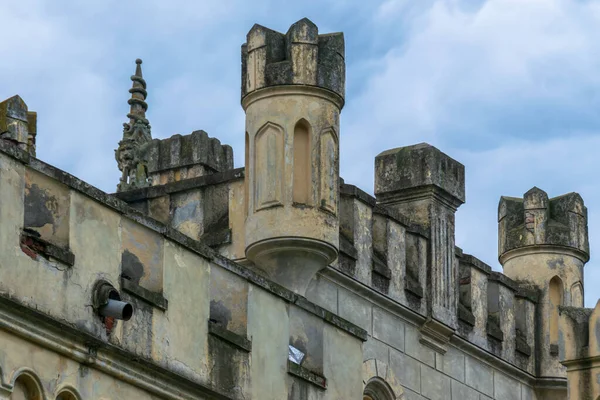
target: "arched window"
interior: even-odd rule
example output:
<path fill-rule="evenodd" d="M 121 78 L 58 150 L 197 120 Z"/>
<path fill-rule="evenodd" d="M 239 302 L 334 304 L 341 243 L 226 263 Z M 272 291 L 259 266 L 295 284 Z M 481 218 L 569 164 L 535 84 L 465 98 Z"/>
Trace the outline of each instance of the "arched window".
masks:
<path fill-rule="evenodd" d="M 62 391 L 56 398 L 56 400 L 79 400 L 78 396 L 77 396 L 72 392 L 70 390 L 68 391 Z"/>
<path fill-rule="evenodd" d="M 372 378 L 367 384 L 364 390 L 363 395 L 363 400 L 396 400 L 393 392 L 387 383 L 383 379 L 379 378 Z"/>
<path fill-rule="evenodd" d="M 309 194 L 311 175 L 310 126 L 306 120 L 302 119 L 296 125 L 294 129 L 293 146 L 293 203 L 309 204 Z"/>
<path fill-rule="evenodd" d="M 35 378 L 28 373 L 23 373 L 18 376 L 15 382 L 13 388 L 10 398 L 10 400 L 42 400 L 42 395 L 41 388 L 39 384 Z"/>
<path fill-rule="evenodd" d="M 562 280 L 558 276 L 554 276 L 550 281 L 549 286 L 549 297 L 551 310 L 550 315 L 550 344 L 558 344 L 559 330 L 559 311 L 558 307 L 562 305 L 563 301 L 563 292 L 564 292 Z"/>

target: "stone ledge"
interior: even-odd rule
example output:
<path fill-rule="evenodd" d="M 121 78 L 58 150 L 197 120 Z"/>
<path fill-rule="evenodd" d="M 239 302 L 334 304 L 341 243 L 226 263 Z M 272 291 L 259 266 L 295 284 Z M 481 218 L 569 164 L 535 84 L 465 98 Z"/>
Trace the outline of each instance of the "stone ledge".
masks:
<path fill-rule="evenodd" d="M 358 253 L 357 251 L 349 239 L 341 232 L 340 231 L 339 246 L 339 251 L 343 253 L 355 261 L 358 259 Z"/>
<path fill-rule="evenodd" d="M 406 291 L 412 294 L 420 299 L 423 298 L 423 290 L 421 286 L 414 279 L 405 277 L 406 279 L 404 280 L 405 286 L 405 291 Z"/>
<path fill-rule="evenodd" d="M 526 340 L 517 336 L 515 339 L 516 341 L 516 351 L 523 355 L 527 357 L 531 357 L 531 347 L 527 344 Z"/>
<path fill-rule="evenodd" d="M 70 267 L 74 266 L 75 259 L 75 255 L 69 250 L 53 244 L 37 236 L 36 233 L 23 230 L 21 234 L 21 238 L 20 242 L 22 251 L 34 259 L 38 254 L 47 259 L 52 258 Z"/>
<path fill-rule="evenodd" d="M 469 254 L 465 253 L 463 253 L 461 258 L 460 256 L 460 262 L 476 268 L 484 273 L 488 275 L 492 272 L 492 268 L 488 265 L 477 258 Z"/>
<path fill-rule="evenodd" d="M 487 335 L 497 340 L 502 341 L 504 340 L 504 336 L 502 331 L 498 325 L 493 322 L 489 320 L 488 319 L 486 326 Z"/>
<path fill-rule="evenodd" d="M 518 288 L 517 292 L 515 293 L 515 297 L 525 299 L 537 304 L 539 301 L 539 296 L 538 289 L 527 284 L 521 282 L 517 282 Z"/>
<path fill-rule="evenodd" d="M 208 246 L 212 248 L 232 243 L 232 232 L 230 228 L 226 228 L 213 232 L 209 231 L 200 237 L 200 241 L 205 243 Z"/>
<path fill-rule="evenodd" d="M 299 296 L 295 302 L 297 306 L 319 317 L 333 325 L 351 334 L 365 342 L 368 338 L 367 331 L 332 313 L 302 297 Z"/>
<path fill-rule="evenodd" d="M 215 321 L 209 320 L 208 323 L 208 332 L 212 335 L 229 343 L 233 345 L 239 349 L 246 352 L 251 352 L 252 345 L 251 341 L 244 337 L 233 332 L 228 330 L 221 325 Z"/>
<path fill-rule="evenodd" d="M 497 282 L 508 288 L 515 292 L 519 291 L 519 287 L 517 283 L 505 275 L 499 272 L 493 271 L 492 271 L 489 276 L 489 281 L 492 281 Z"/>
<path fill-rule="evenodd" d="M 472 327 L 474 327 L 476 322 L 474 314 L 468 309 L 463 305 L 459 303 L 458 310 L 458 319 L 463 322 Z"/>
<path fill-rule="evenodd" d="M 306 368 L 292 362 L 288 360 L 288 374 L 298 377 L 322 389 L 327 389 L 327 383 L 326 378 L 309 370 Z"/>
<path fill-rule="evenodd" d="M 168 307 L 168 301 L 161 294 L 148 290 L 137 284 L 125 278 L 121 277 L 121 286 L 124 291 L 139 298 L 156 307 L 164 311 L 166 311 Z"/>

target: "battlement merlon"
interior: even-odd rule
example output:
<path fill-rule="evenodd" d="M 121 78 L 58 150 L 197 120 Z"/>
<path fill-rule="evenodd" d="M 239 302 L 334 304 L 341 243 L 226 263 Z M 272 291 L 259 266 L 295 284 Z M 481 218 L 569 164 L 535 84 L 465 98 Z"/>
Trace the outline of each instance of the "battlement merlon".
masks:
<path fill-rule="evenodd" d="M 247 36 L 247 42 L 242 45 L 242 77 L 241 98 L 244 99 L 249 94 L 262 88 L 285 85 L 302 85 L 320 87 L 336 94 L 343 105 L 345 94 L 345 58 L 344 50 L 345 46 L 343 33 L 333 33 L 319 35 L 317 26 L 305 17 L 292 25 L 286 34 L 269 29 L 257 24 L 252 27 Z"/>
<path fill-rule="evenodd" d="M 423 143 L 415 145 L 397 148 L 382 152 L 375 158 L 375 193 L 378 203 L 386 204 L 395 208 L 401 203 L 413 203 L 423 197 L 434 197 L 451 209 L 455 210 L 465 202 L 465 169 L 463 165 L 429 144 Z M 418 222 L 429 225 L 429 216 L 423 213 L 418 213 L 412 217 L 416 217 Z"/>
<path fill-rule="evenodd" d="M 20 96 L 16 95 L 0 102 L 0 138 L 13 144 L 26 151 L 35 157 L 36 151 L 37 119 L 37 113 L 33 112 L 29 112 L 26 104 Z"/>
<path fill-rule="evenodd" d="M 573 250 L 583 262 L 589 261 L 589 248 L 587 218 L 587 209 L 581 196 L 576 193 L 571 193 L 549 199 L 547 194 L 541 189 L 535 187 L 526 192 L 523 198 L 501 197 L 498 210 L 498 218 L 499 256 L 502 264 L 508 253 L 518 249 L 533 246 L 558 246 Z"/>

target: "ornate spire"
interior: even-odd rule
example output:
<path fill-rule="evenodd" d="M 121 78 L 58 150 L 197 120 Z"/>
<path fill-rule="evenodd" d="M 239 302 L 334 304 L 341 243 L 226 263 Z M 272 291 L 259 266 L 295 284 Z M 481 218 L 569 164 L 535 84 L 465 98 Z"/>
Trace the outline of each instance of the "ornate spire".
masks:
<path fill-rule="evenodd" d="M 123 172 L 120 182 L 117 188 L 118 192 L 150 186 L 147 168 L 147 161 L 145 155 L 147 145 L 152 140 L 150 124 L 145 114 L 147 110 L 148 106 L 145 100 L 147 96 L 146 83 L 143 77 L 141 68 L 142 60 L 137 58 L 135 74 L 130 78 L 133 83 L 132 87 L 129 91 L 132 97 L 127 101 L 130 106 L 130 111 L 127 115 L 129 122 L 123 124 L 123 138 L 119 143 L 119 147 L 115 154 L 119 169 Z"/>

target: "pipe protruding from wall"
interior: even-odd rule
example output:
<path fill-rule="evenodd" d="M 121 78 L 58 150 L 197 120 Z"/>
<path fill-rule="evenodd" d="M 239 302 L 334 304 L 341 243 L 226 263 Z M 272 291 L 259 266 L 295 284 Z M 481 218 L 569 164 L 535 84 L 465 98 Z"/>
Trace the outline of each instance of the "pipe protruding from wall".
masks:
<path fill-rule="evenodd" d="M 119 292 L 109 283 L 105 281 L 100 281 L 96 286 L 93 297 L 93 304 L 99 315 L 126 321 L 133 317 L 134 309 L 130 303 L 122 301 Z"/>

